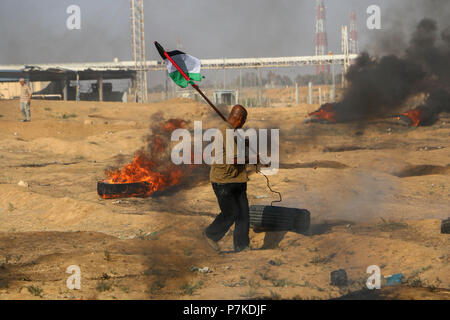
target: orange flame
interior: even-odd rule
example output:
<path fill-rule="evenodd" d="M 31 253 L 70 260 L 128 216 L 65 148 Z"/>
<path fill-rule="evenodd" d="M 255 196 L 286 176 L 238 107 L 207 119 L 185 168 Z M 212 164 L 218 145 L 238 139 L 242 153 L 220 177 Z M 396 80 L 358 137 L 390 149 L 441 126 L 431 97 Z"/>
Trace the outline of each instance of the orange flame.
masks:
<path fill-rule="evenodd" d="M 181 128 L 185 128 L 187 124 L 187 122 L 183 120 L 179 119 L 172 119 L 170 120 L 165 122 L 160 125 L 160 130 L 164 131 L 165 132 L 170 132 L 175 130 L 176 129 Z"/>
<path fill-rule="evenodd" d="M 423 112 L 419 109 L 415 109 L 415 110 L 408 111 L 402 114 L 404 116 L 408 117 L 411 121 L 413 126 L 418 127 L 421 123 L 424 118 L 424 116 Z"/>
<path fill-rule="evenodd" d="M 150 137 L 150 141 L 148 147 L 148 152 L 141 151 L 137 152 L 132 162 L 119 169 L 106 171 L 108 178 L 100 182 L 111 184 L 137 184 L 127 189 L 131 193 L 124 192 L 116 194 L 102 194 L 101 198 L 108 199 L 126 197 L 147 197 L 157 191 L 163 191 L 168 188 L 180 183 L 183 176 L 189 174 L 191 167 L 183 168 L 177 166 L 170 161 L 170 154 L 166 151 L 168 146 L 170 133 L 174 130 L 180 128 L 186 128 L 188 122 L 178 119 L 171 119 L 160 124 L 156 123 L 152 126 L 153 133 Z"/>
<path fill-rule="evenodd" d="M 335 114 L 336 115 L 334 111 L 333 112 L 332 104 L 328 103 L 326 104 L 325 104 L 318 110 L 308 115 L 310 117 L 316 117 L 314 118 L 318 120 L 321 119 L 327 120 L 334 123 L 336 122 Z"/>
<path fill-rule="evenodd" d="M 136 183 L 140 182 L 145 183 L 145 188 L 139 196 L 148 196 L 157 191 L 162 191 L 169 187 L 179 184 L 182 177 L 182 170 L 174 165 L 170 165 L 166 173 L 163 173 L 154 171 L 155 164 L 143 153 L 138 152 L 131 163 L 126 165 L 121 169 L 106 172 L 109 178 L 103 181 L 112 184 Z M 112 198 L 115 196 L 105 195 L 104 198 Z M 132 197 L 137 195 L 129 194 L 128 197 Z"/>

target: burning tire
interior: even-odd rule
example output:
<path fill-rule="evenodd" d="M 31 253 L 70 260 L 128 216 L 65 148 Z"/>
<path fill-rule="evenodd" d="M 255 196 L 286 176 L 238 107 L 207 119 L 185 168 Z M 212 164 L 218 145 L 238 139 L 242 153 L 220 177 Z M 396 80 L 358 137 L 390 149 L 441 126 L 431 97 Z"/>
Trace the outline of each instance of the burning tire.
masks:
<path fill-rule="evenodd" d="M 253 205 L 249 207 L 250 223 L 255 232 L 276 231 L 290 231 L 298 233 L 306 232 L 309 228 L 310 224 L 310 212 L 305 209 L 301 209 L 281 207 L 257 205 Z"/>
<path fill-rule="evenodd" d="M 148 191 L 148 182 L 124 183 L 116 183 L 112 184 L 105 181 L 99 181 L 97 185 L 97 189 L 98 195 L 104 199 L 110 199 L 128 197 L 132 196 L 135 197 L 145 197 Z"/>

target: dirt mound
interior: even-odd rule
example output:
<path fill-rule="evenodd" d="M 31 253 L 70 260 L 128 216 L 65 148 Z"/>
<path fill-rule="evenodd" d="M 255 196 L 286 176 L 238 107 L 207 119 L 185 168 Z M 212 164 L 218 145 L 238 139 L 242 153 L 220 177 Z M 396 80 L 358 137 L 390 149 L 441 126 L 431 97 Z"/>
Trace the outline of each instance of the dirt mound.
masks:
<path fill-rule="evenodd" d="M 433 175 L 437 175 L 441 174 L 445 175 L 449 173 L 450 173 L 450 165 L 446 166 L 424 165 L 411 165 L 401 171 L 394 174 L 394 175 L 399 177 L 401 178 L 418 176 Z"/>
<path fill-rule="evenodd" d="M 145 146 L 145 137 L 151 133 L 151 117 L 162 111 L 162 119 L 184 119 L 192 130 L 194 120 L 202 120 L 204 129 L 216 127 L 221 121 L 205 104 L 183 99 L 176 99 L 165 102 L 142 105 L 127 103 L 32 101 L 32 123 L 21 123 L 17 101 L 0 101 L 0 159 L 4 170 L 0 171 L 0 288 L 1 298 L 46 299 L 252 299 L 256 298 L 285 299 L 329 299 L 361 294 L 367 276 L 367 265 L 378 264 L 384 275 L 403 273 L 408 285 L 427 289 L 398 293 L 399 298 L 441 298 L 443 289 L 449 288 L 448 236 L 440 233 L 441 219 L 448 217 L 448 171 L 450 122 L 444 119 L 431 127 L 421 128 L 394 126 L 392 120 L 374 122 L 364 129 L 345 124 L 333 125 L 301 124 L 307 113 L 317 109 L 317 105 L 288 106 L 291 102 L 280 103 L 280 108 L 249 108 L 248 127 L 280 129 L 280 169 L 278 174 L 270 177 L 271 187 L 283 195 L 281 206 L 308 209 L 311 213 L 311 229 L 306 234 L 284 233 L 251 233 L 252 251 L 235 254 L 229 253 L 233 248 L 231 231 L 220 243 L 223 253 L 214 253 L 202 240 L 201 232 L 220 211 L 209 181 L 207 165 L 194 171 L 184 185 L 156 197 L 103 200 L 97 194 L 97 181 L 105 179 L 105 169 L 121 167 L 133 160 L 134 152 Z M 248 186 L 248 197 L 251 205 L 266 205 L 279 198 L 268 191 L 265 178 L 252 172 Z M 68 291 L 65 282 L 68 276 L 65 272 L 69 265 L 79 265 L 82 271 L 82 290 Z M 340 288 L 330 285 L 330 271 L 345 269 L 350 280 L 348 287 Z M 274 90 L 280 100 L 293 95 L 292 89 Z M 381 295 L 387 298 L 398 296 L 396 292 Z M 206 266 L 210 272 L 200 272 Z"/>

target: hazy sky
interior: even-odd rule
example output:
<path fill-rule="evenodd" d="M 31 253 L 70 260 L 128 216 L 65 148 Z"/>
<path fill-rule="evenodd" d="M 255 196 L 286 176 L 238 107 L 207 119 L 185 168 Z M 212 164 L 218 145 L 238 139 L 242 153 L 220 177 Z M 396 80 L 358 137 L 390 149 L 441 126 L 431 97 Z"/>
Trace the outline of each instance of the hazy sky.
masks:
<path fill-rule="evenodd" d="M 169 49 L 176 47 L 177 37 L 182 41 L 184 50 L 200 58 L 277 56 L 309 55 L 314 53 L 315 0 L 168 0 L 164 1 L 144 0 L 146 38 L 149 58 L 158 58 L 151 41 L 158 40 Z M 109 61 L 116 57 L 122 60 L 131 60 L 130 39 L 130 12 L 128 0 L 40 0 L 0 0 L 0 64 L 23 63 L 85 61 Z M 384 31 L 369 31 L 365 25 L 367 17 L 366 10 L 369 5 L 378 4 L 385 13 L 392 6 L 409 0 L 325 0 L 327 11 L 327 25 L 329 40 L 329 50 L 340 52 L 340 26 L 349 22 L 350 10 L 354 9 L 357 14 L 361 45 L 364 48 L 371 33 Z M 67 30 L 66 25 L 67 14 L 66 8 L 73 3 L 81 7 L 81 30 Z"/>
<path fill-rule="evenodd" d="M 147 58 L 159 59 L 152 43 L 156 39 L 168 49 L 175 49 L 178 37 L 182 42 L 184 51 L 201 58 L 244 57 L 267 57 L 309 55 L 314 55 L 315 0 L 144 0 Z M 0 0 L 0 64 L 25 64 L 55 62 L 81 62 L 112 61 L 116 56 L 120 60 L 131 60 L 130 0 Z M 378 50 L 380 45 L 372 39 L 386 36 L 393 22 L 410 34 L 414 25 L 435 2 L 434 12 L 440 12 L 441 7 L 447 6 L 450 0 L 325 0 L 327 11 L 327 27 L 330 51 L 341 52 L 340 30 L 342 25 L 349 24 L 350 10 L 356 11 L 361 49 Z M 382 11 L 382 30 L 370 30 L 365 26 L 368 15 L 366 11 L 369 5 L 379 5 Z M 81 7 L 81 30 L 70 30 L 66 29 L 67 7 L 73 4 Z"/>

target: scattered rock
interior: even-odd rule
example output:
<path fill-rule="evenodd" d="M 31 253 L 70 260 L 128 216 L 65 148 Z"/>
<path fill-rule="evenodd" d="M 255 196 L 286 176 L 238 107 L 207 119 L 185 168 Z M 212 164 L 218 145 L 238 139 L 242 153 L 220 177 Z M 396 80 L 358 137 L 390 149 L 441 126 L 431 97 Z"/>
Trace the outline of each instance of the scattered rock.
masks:
<path fill-rule="evenodd" d="M 331 279 L 331 285 L 338 286 L 343 286 L 347 285 L 347 274 L 345 270 L 344 269 L 340 269 L 338 270 L 332 271 L 330 275 Z"/>
<path fill-rule="evenodd" d="M 19 180 L 18 186 L 24 187 L 28 188 L 29 187 L 28 183 L 25 182 L 21 180 L 20 182 Z"/>
<path fill-rule="evenodd" d="M 270 260 L 269 263 L 270 265 L 275 266 L 279 266 L 283 264 L 283 262 L 281 260 L 277 259 L 273 260 Z"/>
<path fill-rule="evenodd" d="M 198 269 L 199 272 L 202 273 L 208 273 L 213 272 L 208 268 L 210 267 L 206 267 Z"/>
<path fill-rule="evenodd" d="M 190 271 L 193 272 L 198 271 L 198 272 L 203 274 L 210 273 L 212 272 L 209 267 L 197 268 L 199 267 L 192 266 L 191 268 L 190 266 Z"/>

